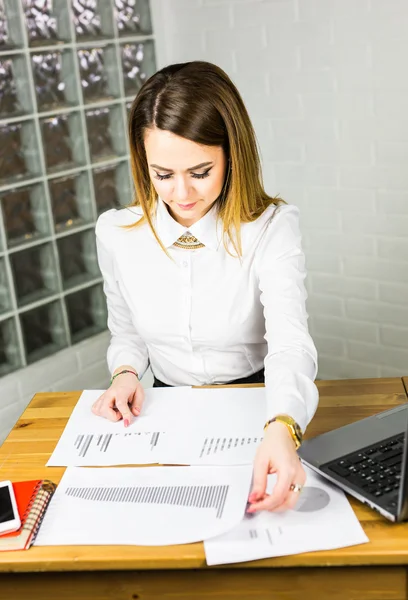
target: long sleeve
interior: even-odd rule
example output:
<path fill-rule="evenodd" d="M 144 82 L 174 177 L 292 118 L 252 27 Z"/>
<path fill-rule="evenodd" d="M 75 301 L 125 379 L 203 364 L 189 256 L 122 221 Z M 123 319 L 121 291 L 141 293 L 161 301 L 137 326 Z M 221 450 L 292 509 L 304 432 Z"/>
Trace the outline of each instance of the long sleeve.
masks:
<path fill-rule="evenodd" d="M 111 373 L 121 365 L 132 365 L 136 370 L 140 379 L 148 367 L 149 363 L 148 351 L 146 345 L 137 332 L 132 322 L 130 310 L 120 290 L 115 269 L 115 262 L 112 248 L 109 247 L 110 231 L 103 221 L 107 212 L 98 219 L 96 227 L 96 236 L 98 260 L 103 279 L 103 286 L 107 301 L 108 317 L 108 327 L 111 334 L 111 338 L 107 354 L 108 367 Z"/>
<path fill-rule="evenodd" d="M 308 331 L 306 305 L 307 293 L 304 284 L 306 274 L 304 256 L 301 245 L 298 209 L 292 206 L 284 206 L 279 208 L 271 219 L 257 253 L 257 265 L 262 304 L 264 309 L 268 350 L 265 360 L 265 382 L 267 402 L 267 419 L 282 413 L 292 416 L 304 431 L 314 414 L 318 404 L 318 392 L 314 382 L 317 371 L 317 353 L 312 339 Z"/>

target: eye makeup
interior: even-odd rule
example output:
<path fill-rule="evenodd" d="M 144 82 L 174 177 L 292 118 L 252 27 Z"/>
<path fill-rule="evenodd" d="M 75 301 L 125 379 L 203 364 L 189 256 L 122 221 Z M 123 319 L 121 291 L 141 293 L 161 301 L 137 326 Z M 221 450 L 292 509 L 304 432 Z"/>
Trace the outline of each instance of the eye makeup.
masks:
<path fill-rule="evenodd" d="M 199 174 L 200 173 L 191 173 L 192 178 L 199 179 L 203 179 L 209 176 L 211 169 L 212 168 L 209 169 L 203 173 Z M 172 173 L 166 174 L 164 175 L 157 172 L 156 173 L 155 178 L 161 181 L 170 179 L 173 175 Z"/>

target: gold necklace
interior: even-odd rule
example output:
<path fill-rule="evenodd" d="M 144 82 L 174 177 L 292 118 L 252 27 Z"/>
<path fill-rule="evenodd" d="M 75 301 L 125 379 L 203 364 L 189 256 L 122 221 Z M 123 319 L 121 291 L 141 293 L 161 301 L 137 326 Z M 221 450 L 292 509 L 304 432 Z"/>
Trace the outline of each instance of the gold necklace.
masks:
<path fill-rule="evenodd" d="M 205 247 L 205 245 L 200 242 L 199 241 L 196 237 L 190 234 L 184 234 L 178 238 L 179 239 L 174 242 L 174 246 L 185 249 L 196 249 Z"/>

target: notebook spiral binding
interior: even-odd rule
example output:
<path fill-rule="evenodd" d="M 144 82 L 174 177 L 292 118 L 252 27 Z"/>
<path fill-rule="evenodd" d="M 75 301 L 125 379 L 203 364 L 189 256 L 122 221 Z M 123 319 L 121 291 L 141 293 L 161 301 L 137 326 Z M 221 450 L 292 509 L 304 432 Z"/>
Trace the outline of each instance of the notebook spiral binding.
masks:
<path fill-rule="evenodd" d="M 30 547 L 35 540 L 35 539 L 45 514 L 46 509 L 52 496 L 56 489 L 56 485 L 52 482 L 48 480 L 43 480 L 37 484 L 33 494 L 32 499 L 29 504 L 21 519 L 23 524 L 22 529 L 31 531 L 31 538 L 29 542 Z"/>

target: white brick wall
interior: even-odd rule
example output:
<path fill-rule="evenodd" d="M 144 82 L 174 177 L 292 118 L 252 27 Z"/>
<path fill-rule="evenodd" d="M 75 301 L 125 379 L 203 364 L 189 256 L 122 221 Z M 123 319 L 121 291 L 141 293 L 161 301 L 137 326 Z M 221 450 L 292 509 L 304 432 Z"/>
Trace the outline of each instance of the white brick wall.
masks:
<path fill-rule="evenodd" d="M 225 68 L 240 89 L 254 123 L 261 149 L 266 187 L 271 194 L 278 194 L 300 207 L 309 274 L 308 280 L 310 324 L 320 355 L 320 378 L 332 378 L 399 375 L 408 374 L 408 79 L 405 62 L 408 51 L 408 5 L 405 0 L 153 0 L 153 14 L 156 33 L 159 65 L 198 59 L 210 60 Z"/>
<path fill-rule="evenodd" d="M 406 0 L 151 0 L 159 68 L 170 63 L 198 59 L 211 60 L 227 70 L 240 89 L 256 129 L 263 157 L 265 185 L 271 194 L 279 194 L 300 207 L 309 272 L 309 298 L 310 325 L 320 353 L 320 378 L 334 378 L 408 374 L 408 118 L 408 80 L 405 61 L 408 54 L 408 5 Z M 103 387 L 109 382 L 105 361 L 107 335 L 103 334 L 0 380 L 0 441 L 36 391 Z M 152 377 L 149 373 L 144 382 L 149 385 Z"/>

